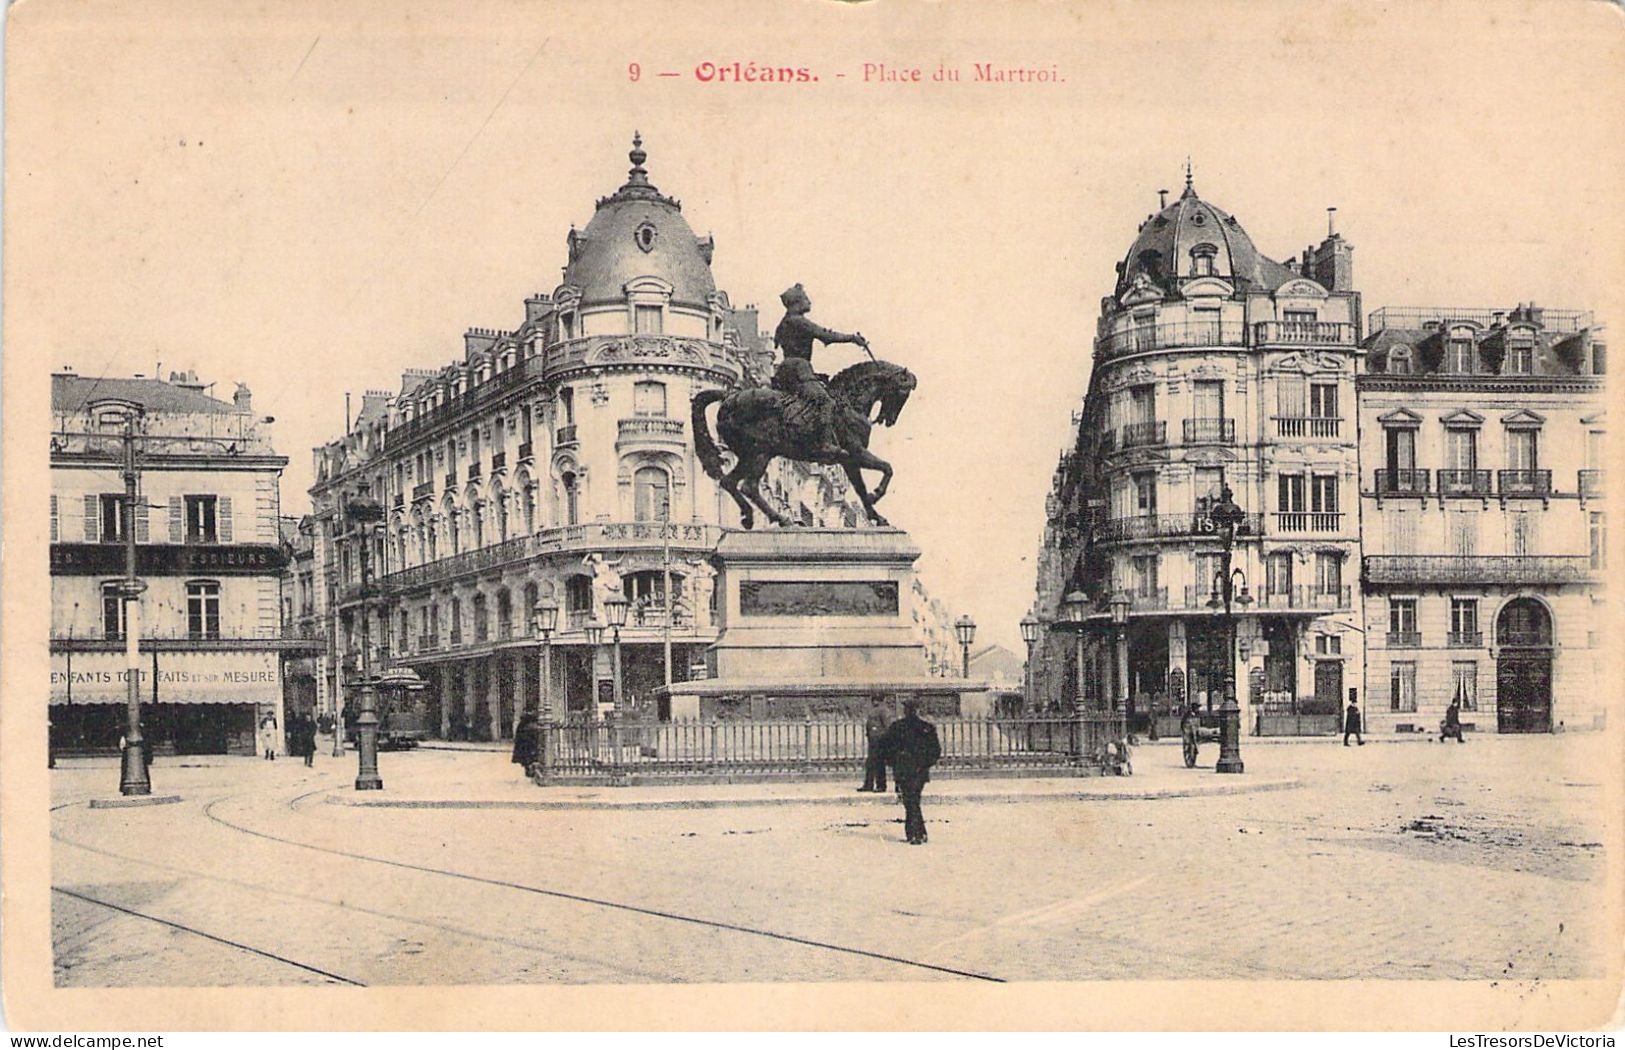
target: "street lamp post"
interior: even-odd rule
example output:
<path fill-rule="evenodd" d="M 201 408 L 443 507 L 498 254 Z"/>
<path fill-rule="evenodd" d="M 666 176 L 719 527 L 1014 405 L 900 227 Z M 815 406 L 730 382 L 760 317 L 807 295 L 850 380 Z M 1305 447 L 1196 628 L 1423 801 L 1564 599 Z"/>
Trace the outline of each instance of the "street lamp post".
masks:
<path fill-rule="evenodd" d="M 515 743 L 515 760 L 522 760 L 527 773 L 539 762 L 544 772 L 551 768 L 551 757 L 548 753 L 555 727 L 551 701 L 551 635 L 557 626 L 558 606 L 538 601 L 533 610 L 535 631 L 541 638 L 541 655 L 537 695 L 539 714 L 527 695 Z"/>
<path fill-rule="evenodd" d="M 1115 712 L 1127 692 L 1127 680 L 1128 676 L 1126 647 L 1123 643 L 1126 636 L 1126 626 L 1131 602 L 1127 594 L 1119 592 L 1113 596 L 1109 604 L 1114 631 L 1113 674 L 1112 694 L 1109 698 L 1109 708 Z"/>
<path fill-rule="evenodd" d="M 1237 633 L 1233 604 L 1249 605 L 1252 599 L 1245 586 L 1245 577 L 1239 569 L 1232 571 L 1232 553 L 1236 530 L 1244 515 L 1234 500 L 1232 488 L 1221 478 L 1220 500 L 1209 513 L 1217 529 L 1222 545 L 1221 570 L 1214 578 L 1215 598 L 1222 596 L 1222 602 L 1226 636 L 1226 654 L 1223 683 L 1224 692 L 1220 731 L 1220 754 L 1215 772 L 1241 774 L 1245 769 L 1239 752 L 1240 712 L 1236 694 L 1235 667 Z M 1239 599 L 1235 592 L 1235 575 L 1242 575 L 1243 585 Z M 1211 598 L 1209 605 L 1218 604 Z"/>
<path fill-rule="evenodd" d="M 954 627 L 956 636 L 962 648 L 962 678 L 969 678 L 970 647 L 974 639 L 977 625 L 969 615 L 965 614 L 960 616 L 955 622 Z"/>
<path fill-rule="evenodd" d="M 1020 623 L 1021 634 L 1027 650 L 1027 658 L 1024 673 L 1023 707 L 1029 710 L 1036 708 L 1033 692 L 1033 672 L 1034 648 L 1039 634 L 1040 624 L 1035 615 L 1031 611 Z"/>
<path fill-rule="evenodd" d="M 1090 608 L 1090 601 L 1088 595 L 1079 589 L 1067 594 L 1062 600 L 1062 607 L 1067 619 L 1076 633 L 1076 689 L 1071 705 L 1076 712 L 1084 709 L 1084 673 L 1085 659 L 1084 622 Z"/>
<path fill-rule="evenodd" d="M 147 586 L 137 577 L 137 541 L 136 526 L 138 495 L 137 490 L 136 444 L 139 425 L 144 415 L 144 407 L 137 403 L 113 399 L 94 402 L 89 406 L 100 426 L 122 426 L 123 477 L 125 489 L 121 504 L 125 545 L 125 577 L 118 586 L 124 621 L 127 689 L 125 746 L 122 755 L 120 792 L 128 796 L 151 794 L 151 785 L 141 724 L 139 647 L 140 633 L 140 596 Z"/>
<path fill-rule="evenodd" d="M 378 768 L 378 737 L 380 721 L 376 710 L 376 690 L 371 668 L 369 595 L 370 547 L 374 527 L 383 521 L 384 510 L 381 504 L 366 498 L 357 498 L 346 505 L 346 518 L 360 527 L 361 621 L 361 677 L 356 725 L 358 738 L 358 774 L 354 784 L 355 790 L 382 790 L 383 784 Z"/>
<path fill-rule="evenodd" d="M 625 626 L 629 603 L 622 595 L 616 595 L 604 602 L 607 621 L 613 633 L 612 638 L 613 652 L 612 656 L 613 692 L 614 709 L 618 717 L 623 713 L 623 692 L 620 638 L 620 629 Z"/>

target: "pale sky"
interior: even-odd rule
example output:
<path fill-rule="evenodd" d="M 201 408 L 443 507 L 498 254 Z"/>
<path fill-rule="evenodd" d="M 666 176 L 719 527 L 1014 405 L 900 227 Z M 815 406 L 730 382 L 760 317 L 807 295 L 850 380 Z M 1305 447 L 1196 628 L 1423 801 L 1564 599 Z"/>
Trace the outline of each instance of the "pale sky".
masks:
<path fill-rule="evenodd" d="M 803 281 L 822 324 L 865 332 L 879 355 L 913 368 L 921 383 L 897 426 L 873 444 L 898 470 L 883 511 L 926 550 L 919 567 L 931 592 L 982 624 L 980 639 L 1019 648 L 1051 472 L 1085 388 L 1094 322 L 1121 258 L 1163 187 L 1178 193 L 1187 154 L 1201 195 L 1237 217 L 1263 253 L 1282 261 L 1325 236 L 1325 206 L 1336 205 L 1367 312 L 1385 304 L 1509 305 L 1526 299 L 1619 317 L 1625 45 L 1619 8 L 1603 3 L 1429 5 L 1401 21 L 1369 4 L 972 4 L 756 2 L 748 4 L 282 3 L 257 16 L 225 4 L 32 3 L 12 9 L 7 54 L 6 326 L 8 423 L 25 355 L 35 378 L 66 364 L 87 375 L 195 369 L 224 398 L 245 381 L 291 463 L 282 480 L 284 513 L 307 510 L 311 448 L 343 432 L 345 391 L 398 387 L 400 372 L 460 358 L 465 327 L 516 327 L 525 296 L 559 284 L 567 230 L 624 180 L 632 129 L 643 131 L 651 180 L 717 241 L 714 275 L 736 304 L 759 303 L 771 328 L 781 288 Z M 699 62 L 807 66 L 817 83 L 698 83 L 692 71 Z M 975 84 L 973 61 L 1059 70 L 1060 84 Z M 864 62 L 923 68 L 923 84 L 863 83 Z M 829 372 L 859 358 L 839 346 L 817 360 Z M 962 69 L 957 85 L 929 81 L 941 61 Z"/>

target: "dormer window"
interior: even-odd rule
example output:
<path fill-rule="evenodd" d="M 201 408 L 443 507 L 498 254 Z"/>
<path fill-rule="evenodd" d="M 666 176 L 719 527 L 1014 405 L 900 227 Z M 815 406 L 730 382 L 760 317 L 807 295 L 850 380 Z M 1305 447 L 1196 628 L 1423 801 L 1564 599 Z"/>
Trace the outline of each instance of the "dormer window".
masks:
<path fill-rule="evenodd" d="M 1458 374 L 1472 374 L 1475 370 L 1475 349 L 1471 329 L 1455 329 L 1450 332 L 1446 349 L 1446 370 Z"/>
<path fill-rule="evenodd" d="M 1505 358 L 1502 369 L 1502 374 L 1515 375 L 1531 375 L 1533 362 L 1533 336 L 1528 330 L 1519 330 L 1510 334 Z"/>
<path fill-rule="evenodd" d="M 1389 373 L 1407 375 L 1413 372 L 1413 361 L 1410 347 L 1403 345 L 1396 345 L 1388 352 L 1386 369 Z"/>
<path fill-rule="evenodd" d="M 1191 248 L 1191 275 L 1196 277 L 1209 276 L 1216 276 L 1216 258 L 1217 250 L 1214 245 L 1204 243 Z"/>
<path fill-rule="evenodd" d="M 559 319 L 561 341 L 569 341 L 576 338 L 575 331 L 575 315 L 572 313 L 562 313 Z"/>

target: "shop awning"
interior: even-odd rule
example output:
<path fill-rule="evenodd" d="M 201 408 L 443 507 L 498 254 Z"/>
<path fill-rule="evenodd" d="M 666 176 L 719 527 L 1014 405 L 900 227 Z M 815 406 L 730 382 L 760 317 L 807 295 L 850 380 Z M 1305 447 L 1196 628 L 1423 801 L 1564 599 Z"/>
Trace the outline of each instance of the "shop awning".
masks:
<path fill-rule="evenodd" d="M 156 654 L 156 696 L 154 690 L 154 653 L 140 655 L 139 677 L 142 703 L 185 704 L 230 704 L 275 703 L 281 692 L 278 654 L 269 651 L 207 652 L 164 652 Z M 53 653 L 51 659 L 50 701 L 51 705 L 121 703 L 127 699 L 128 679 L 123 652 Z"/>

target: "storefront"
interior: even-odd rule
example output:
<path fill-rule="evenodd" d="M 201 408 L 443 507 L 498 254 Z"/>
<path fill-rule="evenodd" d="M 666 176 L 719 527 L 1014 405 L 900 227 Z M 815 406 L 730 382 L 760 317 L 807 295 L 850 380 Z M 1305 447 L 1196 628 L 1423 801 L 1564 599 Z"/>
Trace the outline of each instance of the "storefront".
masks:
<path fill-rule="evenodd" d="M 267 714 L 274 716 L 279 727 L 285 726 L 278 654 L 271 651 L 163 651 L 142 653 L 138 680 L 144 733 L 156 755 L 191 754 L 254 754 L 255 725 Z M 53 652 L 50 689 L 51 746 L 58 755 L 114 753 L 119 749 L 125 731 L 128 677 L 123 651 Z"/>

